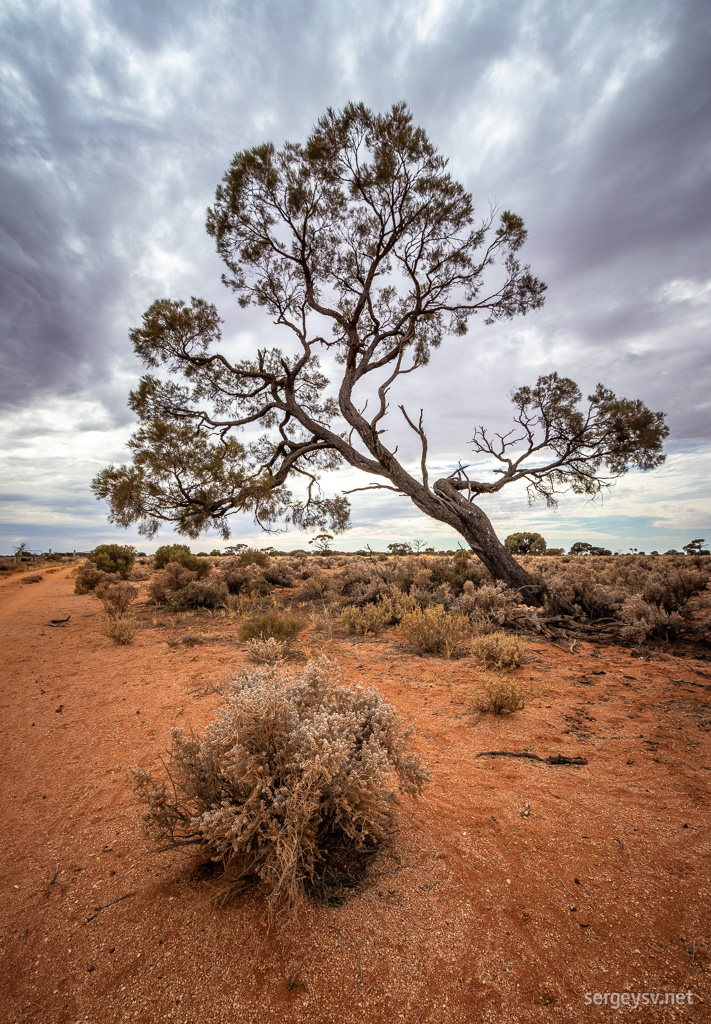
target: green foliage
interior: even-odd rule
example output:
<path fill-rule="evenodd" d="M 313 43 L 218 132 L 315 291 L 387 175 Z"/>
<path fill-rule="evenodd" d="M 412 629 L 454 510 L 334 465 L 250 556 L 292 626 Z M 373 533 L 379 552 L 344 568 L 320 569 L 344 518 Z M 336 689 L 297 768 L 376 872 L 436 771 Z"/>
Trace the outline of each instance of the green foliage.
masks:
<path fill-rule="evenodd" d="M 692 556 L 709 555 L 711 552 L 703 547 L 705 543 L 705 539 L 697 539 L 693 540 L 682 547 L 684 552 L 687 556 Z"/>
<path fill-rule="evenodd" d="M 309 543 L 314 545 L 320 554 L 327 554 L 330 550 L 330 543 L 333 539 L 332 535 L 325 533 L 321 533 L 310 540 Z"/>
<path fill-rule="evenodd" d="M 546 553 L 547 546 L 545 541 L 540 533 L 522 532 L 509 535 L 505 541 L 505 548 L 513 554 L 524 555 L 542 555 Z"/>
<path fill-rule="evenodd" d="M 387 545 L 388 550 L 395 556 L 401 556 L 413 554 L 412 546 L 408 543 L 404 542 L 396 542 Z"/>
<path fill-rule="evenodd" d="M 311 894 L 322 900 L 342 897 L 345 887 L 362 877 L 373 855 L 387 840 L 392 824 L 392 773 L 401 791 L 417 797 L 428 777 L 418 758 L 407 750 L 410 731 L 377 692 L 342 688 L 337 667 L 326 659 L 309 663 L 299 679 L 278 666 L 247 671 L 230 683 L 217 717 L 207 726 L 203 739 L 174 728 L 166 778 L 158 779 L 140 767 L 130 769 L 133 788 L 144 808 L 143 821 L 149 836 L 163 846 L 197 845 L 222 862 L 233 890 L 261 881 L 268 894 L 271 909 L 283 898 L 294 910 L 304 895 Z"/>
<path fill-rule="evenodd" d="M 136 557 L 135 547 L 127 545 L 105 544 L 97 547 L 87 554 L 87 558 L 100 570 L 107 573 L 114 573 L 126 580 L 130 574 Z"/>
<path fill-rule="evenodd" d="M 570 549 L 569 554 L 574 555 L 610 556 L 613 552 L 600 546 L 595 546 L 585 542 L 575 542 Z"/>
<path fill-rule="evenodd" d="M 269 565 L 269 556 L 267 552 L 256 549 L 246 548 L 241 551 L 237 558 L 237 564 L 241 566 L 256 565 L 262 567 Z"/>
<path fill-rule="evenodd" d="M 209 575 L 212 569 L 211 563 L 202 559 L 197 555 L 193 555 L 188 545 L 178 544 L 160 546 L 156 551 L 154 557 L 154 565 L 155 569 L 161 569 L 171 563 L 177 563 L 196 573 L 198 578 L 203 578 Z"/>

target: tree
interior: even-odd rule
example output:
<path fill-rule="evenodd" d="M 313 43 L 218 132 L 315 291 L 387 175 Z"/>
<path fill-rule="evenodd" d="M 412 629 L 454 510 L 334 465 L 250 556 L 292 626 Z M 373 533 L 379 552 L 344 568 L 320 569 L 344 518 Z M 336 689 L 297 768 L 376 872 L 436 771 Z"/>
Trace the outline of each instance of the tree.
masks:
<path fill-rule="evenodd" d="M 319 553 L 324 554 L 330 550 L 330 542 L 334 539 L 332 535 L 325 533 L 320 533 L 309 541 L 309 544 L 314 544 Z"/>
<path fill-rule="evenodd" d="M 590 555 L 603 556 L 612 554 L 611 550 L 598 546 L 594 546 L 587 542 L 575 542 L 570 549 L 569 554 L 574 555 Z"/>
<path fill-rule="evenodd" d="M 406 542 L 395 542 L 387 545 L 388 550 L 395 556 L 401 556 L 413 554 L 413 550 L 410 544 Z"/>
<path fill-rule="evenodd" d="M 687 556 L 709 555 L 709 550 L 702 548 L 705 543 L 705 539 L 699 539 L 697 538 L 685 545 L 684 544 L 682 549 Z"/>
<path fill-rule="evenodd" d="M 508 536 L 505 541 L 505 546 L 507 550 L 513 554 L 526 555 L 542 555 L 546 553 L 547 547 L 546 542 L 540 533 L 520 532 Z"/>
<path fill-rule="evenodd" d="M 133 464 L 104 469 L 92 483 L 95 494 L 109 502 L 111 521 L 152 537 L 164 521 L 191 538 L 212 527 L 228 538 L 230 515 L 248 511 L 264 529 L 282 523 L 340 532 L 349 525 L 348 495 L 323 496 L 319 475 L 345 463 L 375 478 L 363 489 L 384 488 L 408 497 L 420 511 L 458 532 L 493 574 L 535 600 L 543 589 L 504 548 L 477 499 L 520 480 L 551 505 L 562 488 L 593 496 L 631 466 L 646 470 L 662 462 L 663 416 L 598 386 L 587 410 L 579 410 L 580 391 L 572 381 L 552 374 L 514 392 L 516 432 L 491 438 L 481 426 L 475 430 L 474 450 L 500 463 L 491 480 L 473 480 L 462 463 L 446 477 L 430 479 L 424 410 L 413 416 L 399 403 L 400 414 L 420 445 L 419 473 L 409 471 L 385 440 L 385 421 L 391 410 L 391 390 L 401 376 L 423 368 L 446 335 L 466 335 L 471 318 L 480 314 L 488 324 L 539 309 L 546 287 L 519 258 L 527 234 L 520 215 L 492 210 L 476 224 L 471 196 L 447 171 L 446 163 L 402 103 L 383 116 L 351 103 L 340 112 L 327 111 L 304 144 L 262 145 L 237 153 L 216 192 L 206 226 L 227 269 L 222 281 L 234 292 L 241 307 L 260 306 L 286 339 L 282 348 L 262 348 L 247 359 L 230 359 L 220 346 L 220 319 L 214 306 L 200 299 L 155 301 L 131 335 L 135 351 L 150 371 L 129 398 L 141 424 L 129 443 Z M 318 360 L 326 352 L 340 369 L 332 391 Z M 298 499 L 286 485 L 301 478 L 306 496 Z M 243 427 L 263 431 L 244 442 L 235 436 Z"/>

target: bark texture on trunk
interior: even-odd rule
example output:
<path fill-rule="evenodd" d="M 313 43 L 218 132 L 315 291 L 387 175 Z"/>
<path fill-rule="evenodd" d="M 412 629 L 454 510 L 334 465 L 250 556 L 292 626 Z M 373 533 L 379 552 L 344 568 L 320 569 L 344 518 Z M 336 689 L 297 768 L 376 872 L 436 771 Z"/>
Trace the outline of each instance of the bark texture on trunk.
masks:
<path fill-rule="evenodd" d="M 504 582 L 510 587 L 519 591 L 524 603 L 538 605 L 543 602 L 546 587 L 523 568 L 499 540 L 488 517 L 479 507 L 466 497 L 447 479 L 437 480 L 433 487 L 434 493 L 445 503 L 450 513 L 446 520 L 467 542 L 472 550 L 496 579 Z"/>

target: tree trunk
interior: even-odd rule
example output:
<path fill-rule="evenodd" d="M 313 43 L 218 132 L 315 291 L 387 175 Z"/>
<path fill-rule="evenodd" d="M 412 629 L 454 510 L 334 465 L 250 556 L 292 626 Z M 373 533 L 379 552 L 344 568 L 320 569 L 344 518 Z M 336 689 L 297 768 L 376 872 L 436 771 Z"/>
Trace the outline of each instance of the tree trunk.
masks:
<path fill-rule="evenodd" d="M 542 604 L 547 587 L 525 570 L 498 539 L 490 521 L 484 512 L 446 479 L 436 481 L 433 487 L 434 493 L 445 502 L 450 515 L 446 517 L 436 516 L 451 525 L 466 540 L 472 550 L 495 578 L 504 582 L 510 587 L 519 591 L 523 602 L 534 605 Z"/>

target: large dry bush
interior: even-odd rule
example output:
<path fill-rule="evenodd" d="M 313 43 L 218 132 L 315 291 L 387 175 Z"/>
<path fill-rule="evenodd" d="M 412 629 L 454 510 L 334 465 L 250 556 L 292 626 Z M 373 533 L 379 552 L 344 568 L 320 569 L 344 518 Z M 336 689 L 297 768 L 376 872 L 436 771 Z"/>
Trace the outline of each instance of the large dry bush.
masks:
<path fill-rule="evenodd" d="M 272 908 L 281 897 L 294 906 L 306 892 L 329 899 L 360 878 L 370 858 L 385 842 L 390 828 L 393 796 L 390 786 L 391 772 L 396 774 L 400 791 L 418 796 L 427 777 L 418 757 L 407 751 L 409 733 L 393 709 L 375 690 L 342 689 L 337 666 L 324 658 L 309 664 L 299 678 L 276 666 L 244 672 L 225 691 L 225 704 L 207 727 L 203 739 L 174 728 L 167 778 L 157 779 L 141 768 L 131 768 L 132 787 L 145 807 L 143 819 L 148 833 L 163 847 L 203 846 L 224 865 L 227 876 L 236 887 L 258 880 L 266 885 Z"/>

